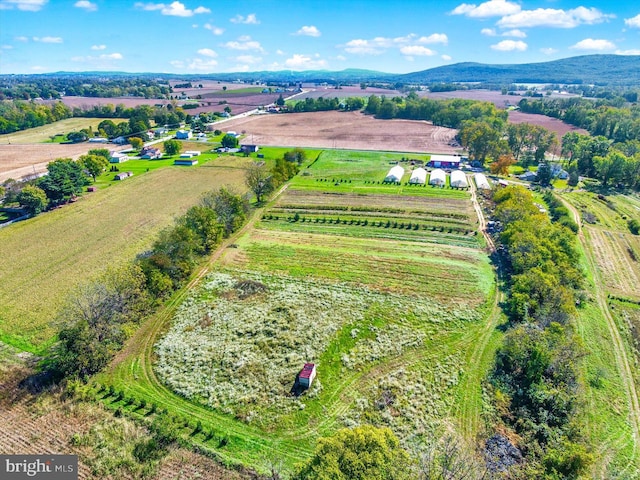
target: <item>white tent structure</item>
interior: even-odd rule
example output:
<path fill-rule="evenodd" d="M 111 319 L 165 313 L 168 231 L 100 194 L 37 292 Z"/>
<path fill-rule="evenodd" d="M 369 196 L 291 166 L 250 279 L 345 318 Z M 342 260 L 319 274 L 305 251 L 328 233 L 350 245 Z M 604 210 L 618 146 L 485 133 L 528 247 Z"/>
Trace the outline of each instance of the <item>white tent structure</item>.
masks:
<path fill-rule="evenodd" d="M 429 184 L 432 185 L 444 186 L 446 183 L 446 173 L 441 169 L 435 169 L 431 171 L 430 177 Z"/>
<path fill-rule="evenodd" d="M 466 175 L 463 171 L 459 170 L 455 170 L 451 172 L 451 187 L 460 188 L 468 188 L 469 185 L 467 179 Z"/>
<path fill-rule="evenodd" d="M 414 169 L 412 173 L 410 178 L 409 183 L 414 184 L 425 184 L 426 182 L 426 178 L 427 172 L 424 168 L 420 167 L 415 169 Z"/>
<path fill-rule="evenodd" d="M 401 182 L 401 180 L 404 174 L 404 168 L 399 165 L 395 165 L 397 166 L 392 167 L 389 172 L 385 178 L 384 182 L 397 182 L 397 183 Z"/>
<path fill-rule="evenodd" d="M 491 189 L 491 187 L 486 177 L 483 173 L 475 173 L 474 178 L 477 188 L 482 189 L 487 189 L 487 190 Z"/>

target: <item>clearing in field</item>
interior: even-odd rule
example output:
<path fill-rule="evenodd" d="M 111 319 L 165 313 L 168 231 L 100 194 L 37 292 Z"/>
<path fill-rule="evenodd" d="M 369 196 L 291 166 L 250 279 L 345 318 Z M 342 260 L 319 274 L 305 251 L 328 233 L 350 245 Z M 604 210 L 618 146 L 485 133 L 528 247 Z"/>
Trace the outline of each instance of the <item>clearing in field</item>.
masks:
<path fill-rule="evenodd" d="M 355 163 L 362 153 L 341 151 L 321 154 L 302 176 L 295 177 L 286 192 L 265 209 L 261 219 L 224 252 L 219 265 L 187 297 L 177 309 L 167 333 L 155 344 L 155 371 L 164 386 L 143 385 L 119 384 L 129 392 L 169 405 L 170 412 L 187 412 L 207 430 L 226 433 L 225 442 L 199 435 L 193 440 L 226 459 L 266 469 L 265 448 L 288 469 L 310 454 L 318 437 L 330 435 L 340 427 L 365 423 L 391 427 L 407 447 L 417 451 L 460 422 L 471 424 L 468 440 L 481 428 L 475 417 L 482 405 L 480 380 L 488 364 L 479 360 L 493 331 L 484 325 L 493 307 L 495 290 L 492 267 L 475 232 L 477 226 L 468 192 L 444 188 L 396 186 L 368 183 L 388 170 L 388 161 L 373 154 L 360 166 L 369 173 L 351 179 L 336 158 Z M 306 361 L 316 363 L 318 375 L 310 390 L 298 396 L 295 392 L 296 376 Z M 316 178 L 339 175 L 349 185 L 341 195 L 331 190 L 341 186 L 323 186 Z M 112 379 L 141 374 L 137 363 L 119 365 Z M 374 218 L 393 219 L 389 227 L 372 223 Z M 340 222 L 316 222 L 314 218 L 339 216 Z M 476 404 L 463 420 L 466 403 Z M 424 229 L 422 225 L 452 225 L 444 228 Z M 179 394 L 170 396 L 165 386 Z"/>

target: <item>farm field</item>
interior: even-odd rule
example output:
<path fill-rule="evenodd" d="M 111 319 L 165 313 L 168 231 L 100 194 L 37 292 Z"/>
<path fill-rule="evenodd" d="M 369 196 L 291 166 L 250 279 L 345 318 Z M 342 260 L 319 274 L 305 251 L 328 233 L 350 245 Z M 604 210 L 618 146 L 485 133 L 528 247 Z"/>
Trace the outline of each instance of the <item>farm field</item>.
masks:
<path fill-rule="evenodd" d="M 26 144 L 52 142 L 50 137 L 60 134 L 67 135 L 65 134 L 85 128 L 91 128 L 97 131 L 97 127 L 103 120 L 111 120 L 116 123 L 128 121 L 127 119 L 111 118 L 94 118 L 76 117 L 61 120 L 53 123 L 13 133 L 0 135 L 0 145 L 11 144 Z M 92 144 L 94 148 L 96 144 Z"/>
<path fill-rule="evenodd" d="M 581 191 L 562 194 L 582 223 L 580 237 L 584 255 L 583 261 L 588 283 L 586 288 L 592 294 L 579 310 L 579 316 L 576 326 L 587 353 L 584 364 L 585 389 L 583 414 L 592 445 L 598 446 L 595 476 L 605 478 L 639 478 L 640 466 L 640 453 L 638 447 L 640 436 L 639 372 L 638 365 L 639 360 L 636 339 L 637 317 L 634 305 L 627 300 L 619 301 L 614 298 L 637 299 L 637 285 L 633 279 L 637 272 L 637 262 L 633 261 L 629 248 L 636 248 L 637 237 L 629 235 L 625 218 L 639 206 L 637 197 L 618 195 L 611 195 L 599 198 L 597 194 Z"/>
<path fill-rule="evenodd" d="M 240 168 L 217 167 L 214 160 L 205 166 L 193 167 L 169 167 L 130 178 L 94 193 L 86 194 L 77 202 L 7 228 L 0 230 L 0 255 L 5 259 L 0 266 L 0 277 L 11 280 L 0 283 L 0 339 L 28 351 L 40 351 L 52 338 L 54 328 L 51 322 L 63 301 L 76 285 L 84 283 L 104 270 L 108 266 L 129 260 L 150 246 L 159 230 L 170 224 L 173 218 L 197 202 L 202 193 L 226 184 L 238 186 L 243 185 L 244 171 Z"/>
<path fill-rule="evenodd" d="M 481 382 L 496 344 L 495 287 L 492 267 L 477 235 L 468 235 L 462 247 L 457 236 L 445 231 L 412 231 L 405 237 L 398 228 L 379 228 L 377 237 L 366 226 L 340 223 L 338 230 L 316 227 L 316 222 L 274 222 L 266 218 L 294 205 L 303 210 L 340 211 L 358 197 L 376 215 L 398 210 L 410 221 L 437 215 L 452 216 L 470 232 L 478 228 L 468 192 L 444 188 L 419 196 L 411 188 L 386 190 L 379 185 L 358 194 L 332 195 L 313 187 L 320 176 L 347 176 L 338 158 L 356 163 L 373 178 L 386 175 L 388 162 L 383 153 L 364 156 L 361 152 L 323 151 L 271 204 L 212 261 L 210 272 L 180 298 L 168 312 L 141 334 L 147 349 L 132 340 L 127 351 L 108 373 L 100 375 L 96 381 L 163 407 L 188 422 L 185 432 L 193 442 L 230 463 L 243 463 L 264 472 L 268 466 L 265 452 L 291 470 L 294 464 L 310 456 L 317 437 L 329 435 L 344 426 L 365 423 L 390 426 L 408 448 L 418 452 L 445 431 L 458 431 L 458 437 L 471 441 L 481 428 L 482 395 Z M 318 364 L 318 377 L 309 392 L 299 396 L 290 394 L 299 370 L 307 360 Z M 96 383 L 95 394 L 110 408 L 130 408 Z M 196 422 L 199 429 L 189 434 Z"/>
<path fill-rule="evenodd" d="M 454 153 L 458 150 L 448 144 L 455 138 L 456 130 L 443 127 L 438 127 L 424 121 L 395 120 L 381 120 L 356 112 L 344 112 L 330 111 L 320 112 L 260 115 L 230 120 L 224 124 L 227 129 L 246 132 L 246 136 L 243 142 L 262 145 L 314 147 L 345 149 L 406 152 L 439 153 Z"/>

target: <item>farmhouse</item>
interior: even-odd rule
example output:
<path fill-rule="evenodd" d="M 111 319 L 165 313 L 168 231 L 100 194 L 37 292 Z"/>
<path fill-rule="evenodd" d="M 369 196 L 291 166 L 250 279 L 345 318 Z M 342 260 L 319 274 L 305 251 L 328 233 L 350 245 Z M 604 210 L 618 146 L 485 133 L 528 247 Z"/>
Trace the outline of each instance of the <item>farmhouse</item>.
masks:
<path fill-rule="evenodd" d="M 399 183 L 401 180 L 404 174 L 404 168 L 399 165 L 394 165 L 396 166 L 392 167 L 387 175 L 384 180 L 386 182 L 392 182 Z"/>
<path fill-rule="evenodd" d="M 445 155 L 435 155 L 431 155 L 429 162 L 428 161 L 427 166 L 434 168 L 445 168 L 458 169 L 460 165 L 461 160 L 459 156 Z"/>
<path fill-rule="evenodd" d="M 192 136 L 192 132 L 188 130 L 178 130 L 176 133 L 175 138 L 178 139 L 190 139 Z"/>
<path fill-rule="evenodd" d="M 413 170 L 409 183 L 416 184 L 423 184 L 423 186 L 426 182 L 426 179 L 427 171 L 423 168 L 420 167 Z"/>
<path fill-rule="evenodd" d="M 112 151 L 110 154 L 109 162 L 112 163 L 117 164 L 125 162 L 129 160 L 128 154 L 120 152 Z"/>
<path fill-rule="evenodd" d="M 446 173 L 441 169 L 435 169 L 431 172 L 430 177 L 429 184 L 431 185 L 444 186 L 446 183 Z"/>
<path fill-rule="evenodd" d="M 312 383 L 316 376 L 316 369 L 315 364 L 311 363 L 306 363 L 303 368 L 299 375 L 299 383 L 301 387 L 307 388 L 311 387 Z"/>
<path fill-rule="evenodd" d="M 467 178 L 464 172 L 460 170 L 455 170 L 451 172 L 450 184 L 451 182 L 451 187 L 460 188 L 468 188 L 468 183 Z"/>
<path fill-rule="evenodd" d="M 144 147 L 141 151 L 139 156 L 143 159 L 158 159 L 162 157 L 162 153 L 159 149 L 152 147 Z"/>
<path fill-rule="evenodd" d="M 475 173 L 474 178 L 477 188 L 482 189 L 488 190 L 492 188 L 491 187 L 486 177 L 483 173 Z"/>
<path fill-rule="evenodd" d="M 198 164 L 198 160 L 190 158 L 191 157 L 185 158 L 181 155 L 182 156 L 178 159 L 174 160 L 174 165 L 193 166 Z"/>
<path fill-rule="evenodd" d="M 129 171 L 127 172 L 123 172 L 119 173 L 114 176 L 114 180 L 122 180 L 129 177 L 133 176 L 133 172 Z"/>

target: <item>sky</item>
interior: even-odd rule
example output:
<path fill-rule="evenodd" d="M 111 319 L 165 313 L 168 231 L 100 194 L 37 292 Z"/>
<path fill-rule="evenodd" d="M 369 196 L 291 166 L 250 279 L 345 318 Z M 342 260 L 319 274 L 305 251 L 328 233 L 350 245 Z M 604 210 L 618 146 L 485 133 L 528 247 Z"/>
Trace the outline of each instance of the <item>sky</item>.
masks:
<path fill-rule="evenodd" d="M 0 0 L 0 73 L 41 73 L 63 71 L 112 71 L 202 74 L 206 73 L 275 70 L 338 70 L 360 68 L 392 73 L 408 73 L 459 62 L 502 63 L 506 64 L 539 62 L 593 53 L 640 55 L 640 5 L 638 1 L 493 0 L 475 3 L 422 0 L 299 1 L 237 0 L 230 1 L 184 0 L 162 3 L 128 0 Z"/>

